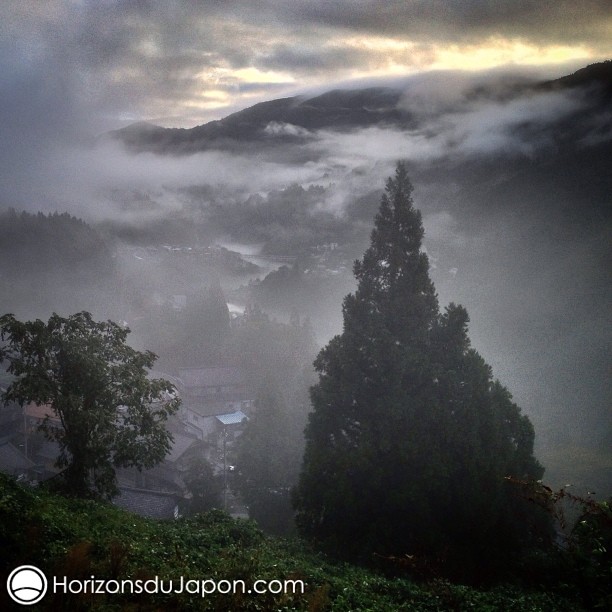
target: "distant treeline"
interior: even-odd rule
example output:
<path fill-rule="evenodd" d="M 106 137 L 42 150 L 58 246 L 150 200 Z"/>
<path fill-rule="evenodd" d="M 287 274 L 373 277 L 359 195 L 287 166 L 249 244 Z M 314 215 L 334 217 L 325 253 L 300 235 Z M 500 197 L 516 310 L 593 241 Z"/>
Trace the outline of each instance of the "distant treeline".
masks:
<path fill-rule="evenodd" d="M 36 275 L 50 271 L 65 270 L 73 274 L 99 272 L 107 272 L 111 259 L 111 254 L 104 241 L 96 231 L 83 221 L 66 213 L 32 214 L 25 212 L 18 212 L 12 209 L 0 214 L 1 239 L 0 244 L 0 265 L 3 273 L 9 276 Z"/>
<path fill-rule="evenodd" d="M 84 308 L 95 304 L 96 299 L 92 294 L 112 280 L 115 266 L 111 250 L 97 231 L 83 221 L 66 213 L 53 214 L 18 212 L 12 208 L 0 213 L 0 310 L 13 312 L 16 308 L 28 315 L 41 316 L 51 310 L 62 310 L 69 296 L 86 296 L 86 302 L 80 305 Z"/>

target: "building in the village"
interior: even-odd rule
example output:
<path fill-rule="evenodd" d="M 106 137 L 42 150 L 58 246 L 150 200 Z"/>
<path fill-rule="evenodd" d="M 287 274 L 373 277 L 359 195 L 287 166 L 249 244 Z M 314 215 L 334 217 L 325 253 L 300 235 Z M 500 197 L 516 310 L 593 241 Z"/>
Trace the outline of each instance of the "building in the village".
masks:
<path fill-rule="evenodd" d="M 180 514 L 181 503 L 183 502 L 183 495 L 179 493 L 136 488 L 124 486 L 121 486 L 119 495 L 112 500 L 114 504 L 126 510 L 146 517 L 158 519 L 169 519 L 178 518 Z"/>
<path fill-rule="evenodd" d="M 6 438 L 0 438 L 0 471 L 15 477 L 19 480 L 32 480 L 36 478 L 36 467 L 35 463 L 26 457 L 23 451 L 12 443 Z"/>
<path fill-rule="evenodd" d="M 207 442 L 217 446 L 221 435 L 234 437 L 252 413 L 254 408 L 254 399 L 239 368 L 231 367 L 211 366 L 213 367 L 185 368 L 179 370 L 180 386 L 180 394 L 182 399 L 181 416 L 188 430 Z"/>
<path fill-rule="evenodd" d="M 163 461 L 149 469 L 126 468 L 117 470 L 118 483 L 120 487 L 130 487 L 141 489 L 180 493 L 185 489 L 184 478 L 193 460 L 204 457 L 204 443 L 192 435 L 180 433 L 172 433 L 173 439 L 170 449 Z"/>
<path fill-rule="evenodd" d="M 10 437 L 17 435 L 23 428 L 23 411 L 21 406 L 16 402 L 11 401 L 6 404 L 0 401 L 0 438 Z M 0 395 L 2 395 L 7 389 L 0 387 Z"/>

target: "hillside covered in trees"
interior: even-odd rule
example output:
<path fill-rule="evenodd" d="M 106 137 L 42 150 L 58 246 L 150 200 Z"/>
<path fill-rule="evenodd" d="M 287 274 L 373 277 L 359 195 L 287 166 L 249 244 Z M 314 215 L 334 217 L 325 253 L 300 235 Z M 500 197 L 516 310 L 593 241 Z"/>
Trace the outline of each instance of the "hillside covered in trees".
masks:
<path fill-rule="evenodd" d="M 107 243 L 96 230 L 82 220 L 65 213 L 35 214 L 10 209 L 0 213 L 0 226 L 2 235 L 0 241 L 0 312 L 13 312 L 18 304 L 22 314 L 29 316 L 49 313 L 54 310 L 71 311 L 78 299 L 83 309 L 94 309 L 100 301 L 107 302 L 116 278 L 116 268 L 112 250 Z"/>

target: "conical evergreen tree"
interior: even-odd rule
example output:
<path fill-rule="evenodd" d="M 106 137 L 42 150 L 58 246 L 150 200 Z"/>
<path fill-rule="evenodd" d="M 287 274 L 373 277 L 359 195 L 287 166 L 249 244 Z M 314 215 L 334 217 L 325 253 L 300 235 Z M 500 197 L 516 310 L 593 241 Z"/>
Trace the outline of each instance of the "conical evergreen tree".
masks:
<path fill-rule="evenodd" d="M 437 555 L 450 550 L 476 558 L 495 548 L 503 534 L 504 546 L 524 541 L 528 525 L 519 525 L 507 511 L 511 504 L 504 476 L 540 478 L 542 470 L 533 457 L 533 429 L 501 384 L 493 382 L 490 368 L 469 345 L 466 310 L 452 304 L 440 315 L 426 255 L 421 249 L 423 229 L 420 213 L 412 206 L 412 188 L 405 166 L 400 163 L 387 183 L 369 246 L 361 261 L 355 261 L 354 272 L 359 284 L 355 293 L 344 298 L 344 332 L 332 339 L 315 360 L 320 382 L 311 389 L 313 409 L 306 431 L 306 447 L 301 478 L 294 497 L 298 527 L 305 536 L 318 540 L 338 551 L 351 554 L 414 554 Z"/>
<path fill-rule="evenodd" d="M 220 282 L 217 278 L 208 288 L 188 297 L 182 330 L 182 361 L 185 366 L 197 366 L 218 363 L 222 353 L 222 347 L 230 332 L 230 314 Z"/>

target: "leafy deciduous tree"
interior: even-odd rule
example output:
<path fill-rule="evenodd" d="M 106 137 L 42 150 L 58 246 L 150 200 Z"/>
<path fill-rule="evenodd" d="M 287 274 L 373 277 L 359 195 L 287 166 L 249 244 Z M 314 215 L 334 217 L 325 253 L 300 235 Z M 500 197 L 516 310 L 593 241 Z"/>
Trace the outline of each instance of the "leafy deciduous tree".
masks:
<path fill-rule="evenodd" d="M 48 417 L 40 426 L 47 437 L 58 442 L 60 452 L 57 462 L 58 467 L 65 468 L 64 479 L 67 491 L 78 496 L 96 495 L 110 498 L 117 493 L 115 467 L 149 468 L 163 460 L 170 447 L 171 436 L 164 426 L 167 417 L 178 409 L 181 400 L 174 396 L 174 385 L 163 379 L 150 380 L 146 375 L 157 357 L 151 352 L 138 352 L 125 343 L 129 330 L 111 322 L 95 322 L 87 311 L 63 318 L 54 313 L 47 323 L 40 320 L 20 322 L 11 313 L 0 317 L 0 337 L 3 342 L 0 352 L 0 362 L 8 361 L 8 371 L 16 377 L 3 395 L 3 401 L 32 402 L 38 405 L 49 405 L 61 423 L 61 427 L 53 427 Z"/>

